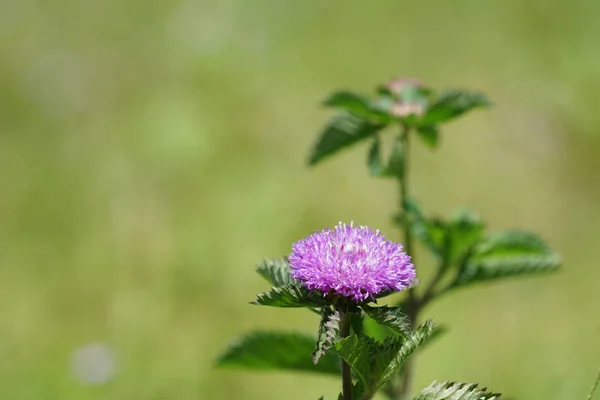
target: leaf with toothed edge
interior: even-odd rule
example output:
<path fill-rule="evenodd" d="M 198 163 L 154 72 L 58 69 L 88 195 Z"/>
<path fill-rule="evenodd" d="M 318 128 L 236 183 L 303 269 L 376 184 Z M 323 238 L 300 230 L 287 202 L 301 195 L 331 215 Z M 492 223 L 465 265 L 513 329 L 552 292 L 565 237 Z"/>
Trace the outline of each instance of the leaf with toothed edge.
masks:
<path fill-rule="evenodd" d="M 363 305 L 362 308 L 365 313 L 379 324 L 386 327 L 399 334 L 406 335 L 410 330 L 410 323 L 404 313 L 402 313 L 400 307 L 391 307 L 387 306 L 375 307 L 371 307 L 367 305 Z"/>
<path fill-rule="evenodd" d="M 342 358 L 351 368 L 363 387 L 361 395 L 365 398 L 371 398 L 381 386 L 385 384 L 402 366 L 408 358 L 412 354 L 431 337 L 435 327 L 432 321 L 428 321 L 406 336 L 390 337 L 383 342 L 379 342 L 370 337 L 351 335 L 338 341 L 332 348 L 332 352 Z"/>
<path fill-rule="evenodd" d="M 517 231 L 507 231 L 489 235 L 475 245 L 451 288 L 458 287 L 477 282 L 509 277 L 519 275 L 555 271 L 560 265 L 560 259 L 539 236 L 532 233 Z"/>
<path fill-rule="evenodd" d="M 284 286 L 293 283 L 293 279 L 291 278 L 289 264 L 287 258 L 273 260 L 265 259 L 256 269 L 257 273 L 274 286 Z"/>
<path fill-rule="evenodd" d="M 289 308 L 312 307 L 320 307 L 328 305 L 327 301 L 319 294 L 311 291 L 302 286 L 292 284 L 292 285 L 277 287 L 272 287 L 271 290 L 257 295 L 257 299 L 251 302 L 250 304 L 277 307 Z"/>
<path fill-rule="evenodd" d="M 322 307 L 321 316 L 322 316 L 319 327 L 318 336 L 315 348 L 311 354 L 313 357 L 313 361 L 316 365 L 326 352 L 333 344 L 339 331 L 340 315 L 339 311 L 330 309 L 332 307 Z"/>
<path fill-rule="evenodd" d="M 413 399 L 416 400 L 494 400 L 500 398 L 501 394 L 497 393 L 488 392 L 486 387 L 479 389 L 477 384 L 473 384 L 454 382 L 440 382 L 442 383 L 433 382 L 433 383 L 421 391 L 418 396 Z"/>
<path fill-rule="evenodd" d="M 339 359 L 336 355 L 329 353 L 323 356 L 317 366 L 311 360 L 310 353 L 314 346 L 315 339 L 313 335 L 295 332 L 256 331 L 247 334 L 233 342 L 217 360 L 217 367 L 234 367 L 255 370 L 274 371 L 289 370 L 338 375 L 341 369 Z"/>
<path fill-rule="evenodd" d="M 408 358 L 431 338 L 432 338 L 437 326 L 433 321 L 428 320 L 418 327 L 412 332 L 406 336 L 406 339 L 402 341 L 402 345 L 394 358 L 387 366 L 382 375 L 381 384 L 386 382 L 401 368 Z"/>

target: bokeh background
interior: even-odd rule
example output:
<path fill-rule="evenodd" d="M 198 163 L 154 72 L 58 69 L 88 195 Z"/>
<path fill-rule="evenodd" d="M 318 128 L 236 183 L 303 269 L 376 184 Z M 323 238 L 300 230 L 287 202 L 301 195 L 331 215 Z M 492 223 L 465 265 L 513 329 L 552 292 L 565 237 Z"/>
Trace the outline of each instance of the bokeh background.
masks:
<path fill-rule="evenodd" d="M 402 238 L 389 221 L 397 201 L 394 182 L 370 179 L 364 166 L 366 147 L 357 146 L 311 170 L 306 166 L 307 150 L 330 114 L 318 104 L 331 90 L 343 88 L 366 92 L 395 76 L 414 76 L 437 88 L 460 87 L 483 90 L 497 103 L 491 111 L 477 111 L 445 128 L 441 148 L 433 152 L 415 143 L 411 187 L 429 211 L 443 216 L 462 206 L 471 207 L 489 222 L 489 229 L 524 228 L 540 232 L 562 256 L 565 265 L 560 273 L 481 286 L 457 292 L 428 310 L 427 315 L 450 326 L 450 332 L 419 358 L 417 388 L 437 380 L 475 381 L 519 399 L 584 399 L 600 363 L 600 245 L 600 155 L 599 4 L 592 0 L 412 1 L 305 0 L 251 1 L 133 0 L 129 1 L 5 0 L 0 3 L 0 399 L 308 399 L 337 394 L 337 380 L 308 375 L 270 374 L 214 369 L 214 359 L 231 339 L 250 329 L 269 327 L 315 331 L 318 321 L 311 313 L 254 307 L 246 303 L 266 287 L 253 268 L 262 258 L 286 255 L 292 242 L 315 230 L 346 221 L 374 226 L 398 241 Z M 73 352 L 89 343 L 98 343 L 116 354 L 116 373 L 107 384 L 85 385 L 72 374 Z M 421 277 L 432 271 L 423 252 L 415 255 Z"/>

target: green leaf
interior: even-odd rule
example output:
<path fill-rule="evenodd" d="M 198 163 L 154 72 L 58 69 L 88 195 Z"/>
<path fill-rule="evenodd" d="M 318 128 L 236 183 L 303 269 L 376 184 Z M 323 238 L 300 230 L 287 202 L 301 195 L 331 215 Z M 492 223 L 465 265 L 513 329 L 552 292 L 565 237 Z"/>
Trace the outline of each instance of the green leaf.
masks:
<path fill-rule="evenodd" d="M 461 273 L 454 286 L 463 286 L 471 283 L 509 277 L 519 275 L 555 271 L 560 265 L 560 261 L 557 256 L 551 255 L 549 256 L 530 256 L 514 257 L 503 259 L 472 260 L 468 262 L 465 270 Z"/>
<path fill-rule="evenodd" d="M 434 149 L 438 146 L 439 140 L 439 131 L 437 127 L 433 125 L 426 125 L 422 126 L 418 126 L 417 131 L 418 137 L 422 140 L 424 144 L 428 146 L 429 148 Z"/>
<path fill-rule="evenodd" d="M 371 136 L 384 127 L 383 124 L 374 123 L 347 113 L 343 113 L 335 116 L 333 118 L 321 134 L 311 152 L 309 160 L 309 165 L 314 165 L 329 156 L 337 152 Z"/>
<path fill-rule="evenodd" d="M 335 343 L 331 350 L 346 362 L 354 372 L 357 378 L 366 386 L 368 385 L 371 374 L 371 355 L 376 347 L 376 343 L 370 338 L 365 336 L 359 337 L 356 335 L 351 335 L 344 338 Z"/>
<path fill-rule="evenodd" d="M 272 286 L 283 286 L 288 285 L 292 283 L 292 279 L 290 273 L 289 263 L 287 259 L 283 257 L 283 259 L 272 260 L 266 259 L 261 264 L 257 266 L 257 273 L 269 282 Z"/>
<path fill-rule="evenodd" d="M 339 331 L 340 315 L 339 311 L 332 310 L 331 307 L 323 307 L 321 314 L 322 317 L 320 322 L 317 341 L 314 351 L 310 354 L 313 356 L 313 361 L 316 365 L 325 354 L 326 352 L 333 344 Z"/>
<path fill-rule="evenodd" d="M 351 315 L 350 322 L 353 334 L 354 333 L 359 337 L 364 334 L 364 314 L 362 313 L 354 313 Z"/>
<path fill-rule="evenodd" d="M 327 301 L 323 297 L 316 293 L 311 292 L 303 286 L 293 285 L 286 285 L 288 286 L 274 287 L 271 290 L 257 295 L 257 299 L 251 302 L 251 304 L 268 306 L 289 308 L 310 307 L 321 307 L 327 305 Z"/>
<path fill-rule="evenodd" d="M 455 118 L 473 109 L 492 106 L 486 95 L 479 92 L 463 90 L 448 90 L 441 93 L 439 97 L 433 102 L 425 114 L 419 121 L 419 126 L 430 126 L 445 122 Z"/>
<path fill-rule="evenodd" d="M 506 256 L 518 254 L 548 254 L 552 252 L 547 244 L 537 235 L 533 233 L 515 230 L 510 230 L 489 235 L 486 239 L 479 244 L 477 250 L 476 254 L 480 256 L 489 255 L 501 255 Z"/>
<path fill-rule="evenodd" d="M 318 365 L 313 364 L 310 354 L 313 348 L 315 339 L 312 335 L 288 332 L 275 332 L 257 331 L 248 334 L 234 342 L 217 360 L 217 365 L 224 367 L 237 367 L 258 370 L 289 370 L 331 374 L 340 374 L 340 361 L 334 354 L 325 354 L 321 359 Z"/>
<path fill-rule="evenodd" d="M 397 334 L 406 335 L 410 330 L 410 322 L 405 314 L 401 312 L 400 307 L 390 307 L 386 306 L 376 307 L 371 307 L 367 305 L 363 305 L 362 308 L 365 313 L 376 322 L 381 325 L 387 327 Z"/>
<path fill-rule="evenodd" d="M 446 233 L 447 237 L 446 244 L 446 256 L 449 263 L 458 261 L 466 255 L 476 243 L 480 241 L 484 233 L 485 225 L 475 213 L 469 210 L 465 209 L 455 214 L 446 225 Z"/>
<path fill-rule="evenodd" d="M 365 314 L 363 324 L 364 334 L 374 338 L 379 341 L 384 341 L 387 337 L 398 335 L 389 328 L 378 323 L 372 318 Z"/>
<path fill-rule="evenodd" d="M 453 287 L 457 287 L 476 282 L 534 273 L 554 271 L 560 266 L 560 259 L 547 245 L 540 237 L 534 234 L 518 231 L 508 231 L 489 236 L 480 242 L 474 249 L 471 256 L 467 261 L 457 277 Z"/>
<path fill-rule="evenodd" d="M 379 384 L 380 386 L 388 381 L 403 365 L 410 356 L 418 349 L 425 344 L 428 340 L 432 338 L 436 329 L 436 325 L 432 320 L 428 320 L 417 328 L 414 331 L 407 335 L 405 339 L 401 341 L 402 344 L 399 350 L 391 362 L 387 366 L 383 372 Z"/>
<path fill-rule="evenodd" d="M 324 101 L 324 105 L 341 109 L 346 111 L 360 118 L 379 123 L 386 123 L 390 122 L 394 119 L 384 111 L 378 104 L 373 102 L 364 96 L 348 91 L 339 91 L 333 93 Z"/>
<path fill-rule="evenodd" d="M 332 351 L 347 362 L 362 385 L 364 398 L 369 398 L 399 370 L 410 355 L 430 338 L 436 326 L 431 321 L 427 322 L 406 336 L 390 337 L 383 342 L 378 342 L 367 336 L 360 337 L 353 335 L 340 340 L 333 346 Z"/>
<path fill-rule="evenodd" d="M 369 337 L 365 336 L 359 337 L 354 334 L 337 342 L 331 350 L 339 356 L 350 366 L 358 380 L 353 391 L 353 398 L 365 398 L 370 399 L 377 391 L 382 384 L 381 377 L 389 364 L 393 361 L 402 345 L 401 341 L 388 339 L 383 343 L 379 343 Z"/>
<path fill-rule="evenodd" d="M 482 237 L 485 227 L 483 223 L 475 213 L 465 209 L 457 213 L 447 221 L 436 218 L 431 218 L 425 214 L 416 200 L 412 199 L 407 199 L 403 204 L 406 216 L 405 218 L 411 230 L 415 237 L 425 244 L 429 251 L 444 261 L 442 267 L 446 268 L 452 264 L 461 260 Z"/>
<path fill-rule="evenodd" d="M 413 400 L 492 400 L 500 398 L 501 394 L 488 392 L 486 388 L 479 389 L 477 384 L 472 384 L 452 382 L 444 382 L 440 383 L 434 382 L 433 383 L 421 391 L 420 394 Z"/>

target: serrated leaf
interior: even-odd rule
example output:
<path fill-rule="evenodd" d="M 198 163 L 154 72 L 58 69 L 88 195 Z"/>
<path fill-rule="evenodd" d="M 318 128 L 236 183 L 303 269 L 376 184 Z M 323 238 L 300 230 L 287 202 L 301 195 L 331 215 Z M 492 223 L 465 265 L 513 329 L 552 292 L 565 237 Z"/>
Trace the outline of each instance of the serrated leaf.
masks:
<path fill-rule="evenodd" d="M 489 255 L 498 255 L 524 254 L 548 254 L 552 252 L 547 244 L 537 235 L 533 233 L 515 230 L 510 230 L 489 235 L 477 247 L 476 254 L 480 256 Z"/>
<path fill-rule="evenodd" d="M 419 121 L 419 126 L 431 126 L 451 120 L 469 111 L 478 108 L 487 107 L 492 104 L 487 97 L 483 93 L 472 91 L 454 89 L 443 91 L 440 95 L 430 106 L 425 114 Z"/>
<path fill-rule="evenodd" d="M 257 266 L 257 273 L 274 286 L 284 286 L 293 283 L 290 273 L 289 263 L 287 258 L 273 260 L 265 259 L 261 264 Z"/>
<path fill-rule="evenodd" d="M 391 338 L 382 343 L 376 341 L 372 338 L 365 336 L 359 337 L 354 334 L 337 342 L 331 351 L 341 357 L 351 368 L 358 380 L 353 389 L 353 398 L 361 399 L 364 398 L 370 399 L 377 391 L 382 384 L 381 377 L 388 365 L 393 361 L 402 345 L 401 340 L 391 340 Z"/>
<path fill-rule="evenodd" d="M 224 367 L 235 367 L 259 370 L 288 370 L 332 374 L 338 375 L 340 371 L 340 363 L 338 357 L 333 354 L 325 354 L 321 359 L 318 365 L 313 364 L 310 354 L 313 348 L 315 340 L 314 336 L 300 333 L 286 332 L 275 332 L 257 331 L 248 334 L 234 342 L 217 360 L 217 365 Z"/>
<path fill-rule="evenodd" d="M 368 336 L 358 337 L 354 335 L 342 339 L 335 344 L 331 351 L 346 361 L 351 368 L 363 387 L 363 396 L 368 399 L 400 369 L 409 356 L 428 340 L 434 331 L 435 326 L 431 321 L 427 322 L 406 336 L 390 337 L 383 342 L 378 342 Z"/>
<path fill-rule="evenodd" d="M 380 386 L 388 381 L 403 365 L 409 357 L 432 337 L 436 329 L 436 325 L 432 320 L 428 320 L 405 337 L 402 341 L 402 345 L 393 359 L 387 366 L 383 372 L 379 384 Z"/>
<path fill-rule="evenodd" d="M 375 103 L 366 97 L 359 94 L 347 91 L 340 91 L 332 93 L 324 102 L 324 105 L 341 109 L 346 111 L 360 118 L 368 120 L 377 123 L 386 123 L 392 121 L 392 117 L 383 110 Z"/>
<path fill-rule="evenodd" d="M 357 377 L 364 385 L 368 385 L 371 374 L 371 354 L 373 354 L 376 347 L 376 344 L 374 340 L 365 336 L 359 337 L 356 335 L 351 335 L 344 338 L 335 343 L 331 350 L 334 353 L 344 360 L 351 368 Z"/>
<path fill-rule="evenodd" d="M 452 382 L 444 382 L 440 383 L 434 382 L 433 383 L 421 391 L 420 394 L 413 400 L 492 400 L 500 398 L 501 394 L 497 393 L 488 392 L 486 388 L 479 389 L 477 384 L 472 384 Z"/>
<path fill-rule="evenodd" d="M 319 137 L 311 152 L 309 160 L 309 165 L 314 165 L 330 155 L 368 138 L 383 128 L 384 124 L 374 123 L 347 113 L 344 113 L 334 116 Z"/>
<path fill-rule="evenodd" d="M 418 137 L 422 140 L 424 144 L 428 146 L 429 148 L 434 149 L 438 146 L 439 140 L 439 131 L 437 127 L 432 125 L 427 125 L 423 126 L 418 126 L 417 131 Z"/>
<path fill-rule="evenodd" d="M 453 287 L 461 286 L 475 282 L 541 272 L 549 272 L 557 269 L 560 265 L 560 259 L 538 235 L 519 231 L 508 231 L 491 235 L 480 242 L 474 249 L 471 256 L 467 261 L 457 277 Z"/>
<path fill-rule="evenodd" d="M 406 335 L 410 330 L 411 324 L 406 315 L 401 311 L 400 307 L 391 307 L 387 306 L 375 307 L 371 307 L 367 305 L 363 305 L 362 308 L 365 313 L 377 323 L 390 329 L 397 334 Z"/>
<path fill-rule="evenodd" d="M 462 286 L 477 282 L 528 274 L 553 271 L 559 268 L 560 264 L 560 260 L 556 255 L 539 256 L 534 255 L 530 256 L 523 256 L 499 258 L 492 258 L 468 261 L 465 268 L 461 273 L 453 286 Z"/>
<path fill-rule="evenodd" d="M 395 332 L 385 326 L 381 325 L 369 316 L 365 314 L 364 320 L 363 324 L 364 334 L 374 338 L 375 339 L 383 342 L 386 338 L 397 335 Z"/>
<path fill-rule="evenodd" d="M 321 320 L 319 326 L 318 335 L 315 348 L 311 354 L 313 357 L 313 361 L 316 365 L 324 355 L 328 349 L 330 349 L 337 337 L 339 331 L 340 317 L 339 311 L 330 309 L 332 307 L 323 307 L 321 313 Z"/>
<path fill-rule="evenodd" d="M 271 290 L 257 295 L 257 299 L 251 302 L 250 304 L 267 306 L 288 308 L 311 307 L 321 307 L 327 305 L 326 301 L 323 297 L 316 293 L 310 292 L 309 290 L 302 286 L 292 284 L 284 286 L 271 288 Z"/>

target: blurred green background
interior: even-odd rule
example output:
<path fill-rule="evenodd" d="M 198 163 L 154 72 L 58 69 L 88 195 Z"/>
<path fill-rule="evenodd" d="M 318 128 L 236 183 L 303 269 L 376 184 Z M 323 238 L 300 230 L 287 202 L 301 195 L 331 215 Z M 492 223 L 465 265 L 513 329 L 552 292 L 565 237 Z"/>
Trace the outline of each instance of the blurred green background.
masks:
<path fill-rule="evenodd" d="M 563 257 L 565 266 L 560 273 L 481 286 L 455 293 L 425 312 L 452 330 L 419 358 L 417 388 L 436 380 L 474 381 L 520 399 L 584 399 L 600 361 L 600 295 L 599 291 L 600 157 L 599 2 L 580 0 L 568 3 L 551 0 L 454 1 L 190 1 L 3 0 L 0 5 L 0 399 L 315 399 L 322 394 L 334 399 L 339 381 L 309 375 L 269 374 L 213 369 L 213 359 L 233 337 L 262 326 L 315 331 L 318 319 L 309 312 L 252 307 L 246 303 L 266 287 L 253 268 L 262 258 L 286 255 L 292 242 L 313 231 L 344 221 L 370 225 L 400 241 L 389 220 L 397 202 L 394 182 L 370 179 L 364 166 L 366 148 L 358 146 L 311 170 L 306 167 L 307 151 L 329 114 L 318 105 L 331 90 L 345 88 L 365 92 L 395 76 L 414 76 L 435 87 L 461 87 L 485 91 L 497 104 L 491 111 L 477 111 L 445 128 L 441 148 L 432 153 L 418 143 L 414 146 L 412 188 L 428 210 L 444 215 L 463 205 L 477 210 L 493 230 L 518 227 L 540 232 Z M 89 342 L 108 343 L 117 354 L 117 375 L 106 385 L 86 386 L 73 377 L 69 363 L 74 351 Z M 429 261 L 422 252 L 415 256 L 420 277 L 430 274 Z"/>

